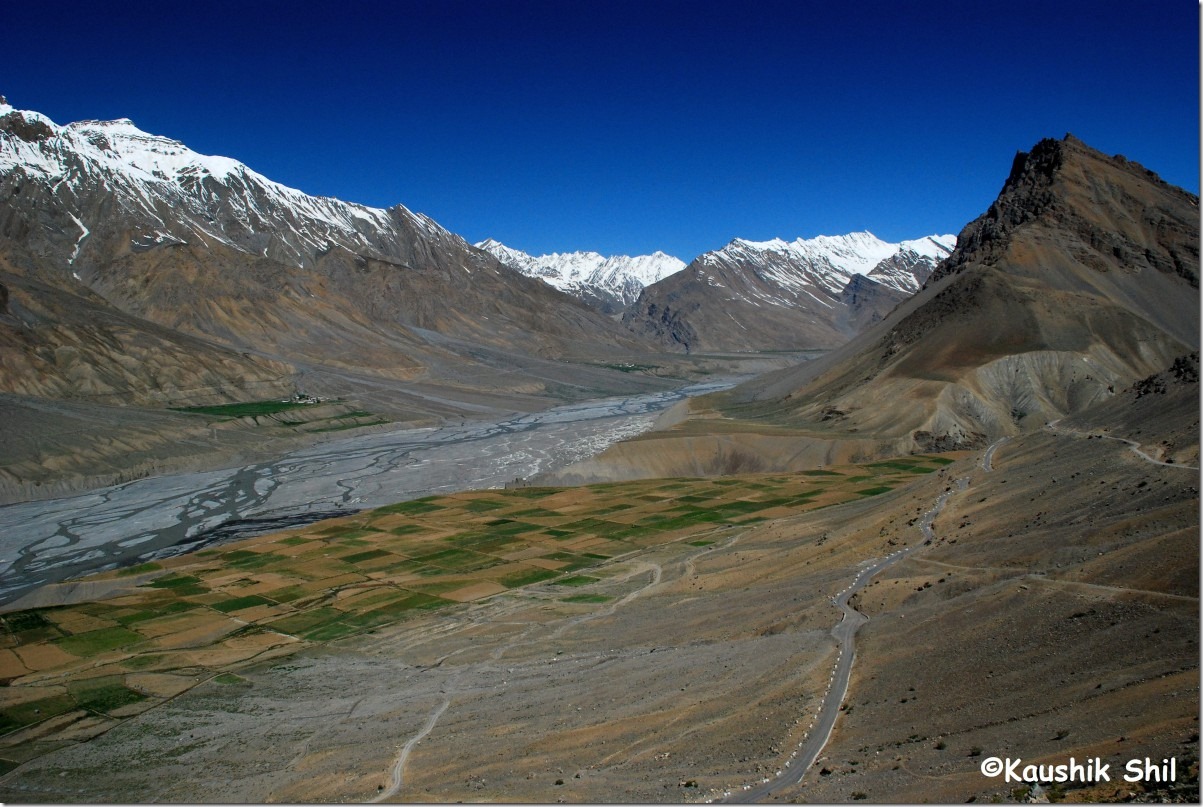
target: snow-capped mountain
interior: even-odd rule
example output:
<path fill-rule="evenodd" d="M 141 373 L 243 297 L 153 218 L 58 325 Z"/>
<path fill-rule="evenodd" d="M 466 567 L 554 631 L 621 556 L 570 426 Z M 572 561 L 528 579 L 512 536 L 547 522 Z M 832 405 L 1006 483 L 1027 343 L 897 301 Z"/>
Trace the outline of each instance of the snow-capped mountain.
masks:
<path fill-rule="evenodd" d="M 935 235 L 899 243 L 885 242 L 867 231 L 835 236 L 820 236 L 788 242 L 781 239 L 759 242 L 736 239 L 722 249 L 702 255 L 698 260 L 705 266 L 748 265 L 765 284 L 751 295 L 770 304 L 789 305 L 788 291 L 795 290 L 810 294 L 817 288 L 836 295 L 855 274 L 864 275 L 908 294 L 918 290 L 926 276 L 937 263 L 952 252 L 956 242 L 956 235 Z M 773 293 L 773 286 L 787 294 Z"/>
<path fill-rule="evenodd" d="M 386 211 L 326 197 L 316 197 L 274 182 L 232 158 L 199 154 L 176 140 L 143 132 L 128 119 L 76 122 L 61 126 L 36 111 L 18 110 L 6 103 L 0 105 L 0 174 L 8 181 L 43 187 L 60 203 L 78 204 L 95 189 L 103 187 L 106 197 L 98 211 L 78 210 L 70 263 L 79 258 L 91 231 L 82 214 L 93 213 L 106 220 L 117 219 L 132 226 L 130 249 L 144 249 L 167 243 L 217 242 L 244 252 L 302 266 L 312 266 L 317 256 L 337 247 L 382 258 L 399 256 L 398 241 L 408 240 L 410 230 L 441 241 L 463 241 L 427 218 L 398 205 Z"/>
<path fill-rule="evenodd" d="M 641 347 L 637 339 L 612 320 L 505 266 L 431 220 L 400 205 L 385 210 L 303 193 L 266 178 L 234 159 L 199 154 L 176 140 L 141 131 L 129 119 L 58 124 L 39 112 L 16 110 L 0 97 L 0 346 L 22 359 L 0 362 L 0 391 L 64 397 L 83 395 L 121 402 L 173 401 L 252 396 L 238 388 L 289 389 L 291 368 L 304 365 L 307 380 L 328 371 L 342 384 L 346 373 L 535 395 L 554 384 L 562 357 Z M 531 366 L 553 358 L 527 375 L 515 370 L 519 357 Z M 561 388 L 586 388 L 577 379 Z"/>
<path fill-rule="evenodd" d="M 490 239 L 475 244 L 504 263 L 528 276 L 538 278 L 558 289 L 577 297 L 609 314 L 619 313 L 636 300 L 643 288 L 685 268 L 683 261 L 659 251 L 650 255 L 605 257 L 595 252 L 554 253 L 535 257 Z"/>
<path fill-rule="evenodd" d="M 956 245 L 957 239 L 956 235 L 933 235 L 920 239 L 900 242 L 896 252 L 879 262 L 868 274 L 869 278 L 908 294 L 913 294 L 919 290 L 937 265 L 952 252 Z"/>
<path fill-rule="evenodd" d="M 736 239 L 721 249 L 699 256 L 681 273 L 648 287 L 623 318 L 631 329 L 692 350 L 739 350 L 829 347 L 842 343 L 918 289 L 933 269 L 955 246 L 956 236 L 938 235 L 896 243 L 886 242 L 866 231 L 836 236 L 819 236 L 811 239 L 756 241 Z"/>

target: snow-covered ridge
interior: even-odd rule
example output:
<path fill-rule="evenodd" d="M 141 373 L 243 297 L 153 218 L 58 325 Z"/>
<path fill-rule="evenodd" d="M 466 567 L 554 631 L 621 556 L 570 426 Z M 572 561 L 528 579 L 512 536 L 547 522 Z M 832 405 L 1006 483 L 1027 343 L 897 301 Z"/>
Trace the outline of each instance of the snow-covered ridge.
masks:
<path fill-rule="evenodd" d="M 810 239 L 799 238 L 789 243 L 781 239 L 758 242 L 737 238 L 717 253 L 744 256 L 770 252 L 800 260 L 827 264 L 843 274 L 869 274 L 882 262 L 901 252 L 910 252 L 920 257 L 940 259 L 950 254 L 956 242 L 956 235 L 933 235 L 922 238 L 894 243 L 884 241 L 866 231 L 834 236 L 821 235 Z"/>
<path fill-rule="evenodd" d="M 683 261 L 659 251 L 650 255 L 605 257 L 595 252 L 554 253 L 547 255 L 533 256 L 500 243 L 491 238 L 475 245 L 491 254 L 503 263 L 514 268 L 528 276 L 538 278 L 562 291 L 589 301 L 606 303 L 603 308 L 617 310 L 633 302 L 643 288 L 683 269 L 685 265 Z"/>
<path fill-rule="evenodd" d="M 950 234 L 925 236 L 925 238 L 901 242 L 896 253 L 878 264 L 867 276 L 875 280 L 908 293 L 917 292 L 937 265 L 952 252 L 956 245 L 956 236 Z"/>
<path fill-rule="evenodd" d="M 956 241 L 954 235 L 934 235 L 896 243 L 886 242 L 867 232 L 857 232 L 844 235 L 820 236 L 811 239 L 755 241 L 737 238 L 722 249 L 702 255 L 695 264 L 695 271 L 708 275 L 710 285 L 719 284 L 709 273 L 721 274 L 731 280 L 730 296 L 744 299 L 756 305 L 764 304 L 791 307 L 805 300 L 827 307 L 836 304 L 838 296 L 854 275 L 863 275 L 907 294 L 916 292 L 938 262 L 951 253 Z"/>
<path fill-rule="evenodd" d="M 786 242 L 781 239 L 759 242 L 736 239 L 724 249 L 741 253 L 774 252 L 804 261 L 819 261 L 827 263 L 844 274 L 867 274 L 878 264 L 898 251 L 900 245 L 884 242 L 866 231 L 837 236 L 821 235 L 811 239 L 798 239 L 792 242 Z"/>
<path fill-rule="evenodd" d="M 48 187 L 53 196 L 68 202 L 85 198 L 92 191 L 103 189 L 116 207 L 108 213 L 123 213 L 146 230 L 131 239 L 134 246 L 161 242 L 169 236 L 180 242 L 214 240 L 243 251 L 305 265 L 336 246 L 387 257 L 398 236 L 397 218 L 430 236 L 459 240 L 427 217 L 398 206 L 386 211 L 328 197 L 313 196 L 273 181 L 231 158 L 199 154 L 176 140 L 143 131 L 127 118 L 110 121 L 82 121 L 60 126 L 45 115 L 0 102 L 0 176 L 18 175 Z M 95 228 L 99 222 L 88 219 L 89 211 L 75 210 L 86 226 Z"/>

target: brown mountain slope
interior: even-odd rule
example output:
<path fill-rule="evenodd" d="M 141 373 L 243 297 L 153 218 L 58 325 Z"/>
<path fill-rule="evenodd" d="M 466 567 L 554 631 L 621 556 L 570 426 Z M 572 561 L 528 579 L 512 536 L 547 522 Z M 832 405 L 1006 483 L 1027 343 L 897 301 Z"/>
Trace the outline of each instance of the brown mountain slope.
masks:
<path fill-rule="evenodd" d="M 240 353 L 206 339 L 165 328 L 114 309 L 101 298 L 83 288 L 72 292 L 11 271 L 9 262 L 0 253 L 0 390 L 45 398 L 72 399 L 97 403 L 122 403 L 153 406 L 176 401 L 212 401 L 239 397 L 253 399 L 292 393 L 292 368 L 286 364 Z"/>
<path fill-rule="evenodd" d="M 1139 380 L 1165 370 L 1178 358 L 1197 348 L 1199 337 L 1198 199 L 1123 157 L 1107 157 L 1068 135 L 1064 140 L 1043 140 L 1028 154 L 1020 154 L 995 204 L 959 234 L 957 250 L 938 268 L 920 293 L 900 304 L 885 320 L 818 360 L 761 377 L 731 391 L 690 402 L 657 432 L 615 447 L 595 461 L 560 475 L 566 481 L 664 475 L 803 468 L 908 452 L 980 447 L 997 437 L 1017 434 L 1106 402 Z"/>
<path fill-rule="evenodd" d="M 232 159 L 197 154 L 176 141 L 139 131 L 130 121 L 87 121 L 60 126 L 39 113 L 12 109 L 0 98 L 0 391 L 6 411 L 21 413 L 6 438 L 0 498 L 38 494 L 27 483 L 58 491 L 174 468 L 173 447 L 183 467 L 222 466 L 274 450 L 281 441 L 319 439 L 311 434 L 240 433 L 238 440 L 201 442 L 189 447 L 190 425 L 160 410 L 170 407 L 273 399 L 300 391 L 347 403 L 346 413 L 371 410 L 365 427 L 386 421 L 428 424 L 447 418 L 535 410 L 563 401 L 664 390 L 676 382 L 615 365 L 621 361 L 673 375 L 690 374 L 692 359 L 659 361 L 636 335 L 572 298 L 508 268 L 428 218 L 399 206 L 384 210 L 306 194 L 271 181 Z M 159 409 L 141 417 L 120 407 Z"/>
<path fill-rule="evenodd" d="M 959 234 L 957 250 L 935 273 L 921 293 L 900 307 L 886 321 L 822 360 L 748 385 L 730 398 L 736 408 L 794 423 L 826 421 L 845 433 L 864 432 L 893 437 L 910 435 L 917 447 L 980 445 L 989 438 L 1026 430 L 1103 400 L 1136 380 L 1161 370 L 1198 344 L 1198 198 L 1159 180 L 1154 174 L 1120 157 L 1108 158 L 1071 137 L 1040 142 L 1030 154 L 1020 154 L 997 202 Z"/>

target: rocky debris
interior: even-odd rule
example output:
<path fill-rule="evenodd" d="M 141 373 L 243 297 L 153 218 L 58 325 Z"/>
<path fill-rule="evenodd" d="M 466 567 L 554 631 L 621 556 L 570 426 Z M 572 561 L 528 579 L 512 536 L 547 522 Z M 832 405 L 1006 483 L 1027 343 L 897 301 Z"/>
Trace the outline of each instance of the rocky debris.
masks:
<path fill-rule="evenodd" d="M 1197 384 L 1199 381 L 1199 353 L 1196 351 L 1188 355 L 1176 359 L 1170 368 L 1170 373 L 1178 383 L 1193 383 Z"/>
<path fill-rule="evenodd" d="M 916 430 L 912 435 L 917 453 L 936 453 L 984 448 L 988 442 L 986 435 L 977 432 L 967 433 L 947 433 L 937 434 L 923 430 Z"/>
<path fill-rule="evenodd" d="M 1199 380 L 1199 355 L 1197 351 L 1190 354 L 1176 358 L 1168 370 L 1163 372 L 1151 375 L 1134 383 L 1127 391 L 1134 393 L 1135 399 L 1139 399 L 1147 395 L 1156 394 L 1165 395 L 1170 384 L 1197 384 Z"/>

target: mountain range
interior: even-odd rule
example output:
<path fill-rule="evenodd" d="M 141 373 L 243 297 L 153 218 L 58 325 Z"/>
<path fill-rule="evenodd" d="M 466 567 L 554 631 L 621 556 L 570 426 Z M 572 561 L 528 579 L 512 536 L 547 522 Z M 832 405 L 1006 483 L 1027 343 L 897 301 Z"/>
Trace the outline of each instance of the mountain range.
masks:
<path fill-rule="evenodd" d="M 885 316 L 894 306 L 917 291 L 942 258 L 949 256 L 957 240 L 954 235 L 934 235 L 898 243 L 888 243 L 867 232 L 789 241 L 778 239 L 763 242 L 735 239 L 724 248 L 701 255 L 688 265 L 662 252 L 637 257 L 615 256 L 608 258 L 594 252 L 557 253 L 535 257 L 490 239 L 475 245 L 528 276 L 538 278 L 608 314 L 621 317 L 629 329 L 666 349 L 707 352 L 804 349 L 836 346 Z"/>
<path fill-rule="evenodd" d="M 22 426 L 3 433 L 0 495 L 45 495 L 29 485 L 95 485 L 174 467 L 232 463 L 258 456 L 263 428 L 229 441 L 195 439 L 196 422 L 167 408 L 286 398 L 298 393 L 346 403 L 321 429 L 382 422 L 431 424 L 457 418 L 543 409 L 559 401 L 661 390 L 678 383 L 655 375 L 693 372 L 670 358 L 646 361 L 649 345 L 613 319 L 540 281 L 526 277 L 427 218 L 400 205 L 384 210 L 312 195 L 275 183 L 233 159 L 199 154 L 176 140 L 146 133 L 126 119 L 58 124 L 38 112 L 18 110 L 0 98 L 0 409 L 6 422 Z M 290 439 L 315 439 L 290 426 L 281 430 Z M 631 373 L 624 363 L 657 370 Z"/>
<path fill-rule="evenodd" d="M 194 403 L 289 391 L 302 371 L 311 383 L 343 375 L 538 396 L 556 383 L 630 389 L 631 380 L 566 377 L 560 359 L 593 360 L 598 350 L 640 351 L 640 342 L 604 315 L 510 269 L 432 221 L 399 205 L 385 210 L 309 195 L 274 182 L 231 159 L 198 154 L 177 141 L 143 132 L 129 120 L 87 121 L 60 126 L 37 112 L 22 111 L 0 105 L 0 265 L 4 307 L 0 335 L 7 357 L 0 371 L 0 391 L 122 403 Z M 146 357 L 137 363 L 120 360 L 130 354 Z"/>
<path fill-rule="evenodd" d="M 836 345 L 911 292 L 947 243 L 938 238 L 888 245 L 865 233 L 791 243 L 737 241 L 682 268 L 682 262 L 662 253 L 631 258 L 572 252 L 534 258 L 491 241 L 477 249 L 425 216 L 398 205 L 385 210 L 303 193 L 270 180 L 234 159 L 199 154 L 176 140 L 144 132 L 128 119 L 58 124 L 38 112 L 18 109 L 0 102 L 0 346 L 0 393 L 113 405 L 174 406 L 271 397 L 297 392 L 376 394 L 380 384 L 395 385 L 399 395 L 377 396 L 391 416 L 418 421 L 478 407 L 529 408 L 550 397 L 563 399 L 663 386 L 644 375 L 606 368 L 614 356 L 693 350 L 801 349 Z M 818 318 L 823 323 L 785 338 L 780 328 Z"/>
<path fill-rule="evenodd" d="M 1041 141 L 1029 152 L 1020 152 L 996 201 L 958 234 L 956 250 L 934 271 L 921 292 L 905 302 L 886 320 L 815 362 L 764 381 L 743 394 L 744 400 L 773 404 L 787 420 L 828 423 L 835 431 L 909 436 L 917 450 L 980 446 L 997 437 L 1019 433 L 1101 403 L 1139 379 L 1169 368 L 1174 360 L 1197 349 L 1199 342 L 1199 269 L 1198 198 L 1167 183 L 1137 163 L 1103 154 L 1072 136 Z"/>
<path fill-rule="evenodd" d="M 590 252 L 532 258 L 491 240 L 478 248 L 402 205 L 385 210 L 309 195 L 273 182 L 233 159 L 200 155 L 175 140 L 145 133 L 128 120 L 58 123 L 4 104 L 0 104 L 0 386 L 8 414 L 36 430 L 48 399 L 88 407 L 173 406 L 252 400 L 303 392 L 367 402 L 390 419 L 414 423 L 479 412 L 541 408 L 551 402 L 663 388 L 673 382 L 657 377 L 701 368 L 668 354 L 835 348 L 823 358 L 764 378 L 731 394 L 723 405 L 805 430 L 832 454 L 975 446 L 1045 419 L 1069 415 L 1169 366 L 1198 343 L 1197 199 L 1122 157 L 1105 157 L 1069 135 L 1020 155 L 995 204 L 960 233 L 889 243 L 865 232 L 787 241 L 736 240 L 674 272 L 680 262 L 665 255 L 607 259 Z M 100 435 L 103 428 L 71 428 L 84 411 L 58 407 L 56 430 Z M 617 323 L 614 315 L 636 286 L 643 287 Z M 122 452 L 96 450 L 106 463 Z M 34 450 L 30 468 L 47 465 Z"/>
<path fill-rule="evenodd" d="M 762 242 L 736 239 L 722 249 L 699 256 L 682 271 L 646 288 L 624 315 L 624 323 L 635 332 L 651 337 L 667 347 L 692 351 L 729 350 L 785 350 L 806 347 L 833 348 L 886 315 L 894 306 L 916 292 L 941 259 L 950 255 L 957 239 L 950 235 L 936 235 L 899 243 L 884 242 L 867 231 L 838 236 L 825 236 L 788 242 L 778 239 Z"/>
<path fill-rule="evenodd" d="M 369 423 L 360 406 L 413 425 L 487 413 L 518 454 L 532 449 L 501 412 L 680 385 L 686 377 L 751 365 L 705 352 L 781 350 L 779 370 L 666 410 L 652 430 L 553 474 L 501 489 L 432 496 L 47 587 L 3 614 L 0 798 L 123 801 L 461 800 L 921 802 L 1198 800 L 1199 622 L 1199 199 L 1122 156 L 1107 156 L 1068 134 L 1018 153 L 995 201 L 957 234 L 891 244 L 866 233 L 763 243 L 738 239 L 655 282 L 650 264 L 578 254 L 535 259 L 486 241 L 482 250 L 401 205 L 385 211 L 301 194 L 226 158 L 208 157 L 122 121 L 58 124 L 0 101 L 0 496 L 29 495 L 29 479 L 99 488 L 102 473 L 164 473 L 223 444 L 232 481 L 201 490 L 169 475 L 158 489 L 197 516 L 262 485 L 298 484 L 241 454 L 270 428 L 294 436 L 321 409 L 327 431 Z M 1047 790 L 981 776 L 980 757 L 1004 753 L 1033 760 L 1177 758 L 1181 782 L 1060 782 Z M 146 521 L 141 503 L 113 519 L 91 511 L 104 493 L 52 502 L 29 519 L 58 526 L 38 539 L 10 529 L 11 558 Z M 175 411 L 175 407 L 286 396 L 297 420 Z M 466 449 L 452 469 L 480 456 L 474 433 L 431 430 Z M 83 560 L 109 564 L 116 537 Z M 798 365 L 794 350 L 831 348 Z M 642 290 L 622 308 L 627 280 Z"/>
<path fill-rule="evenodd" d="M 605 257 L 595 252 L 553 253 L 536 257 L 489 239 L 475 245 L 491 254 L 504 264 L 517 269 L 527 276 L 539 279 L 611 315 L 619 315 L 636 300 L 645 287 L 678 272 L 686 266 L 682 260 L 658 251 L 650 255 Z"/>

